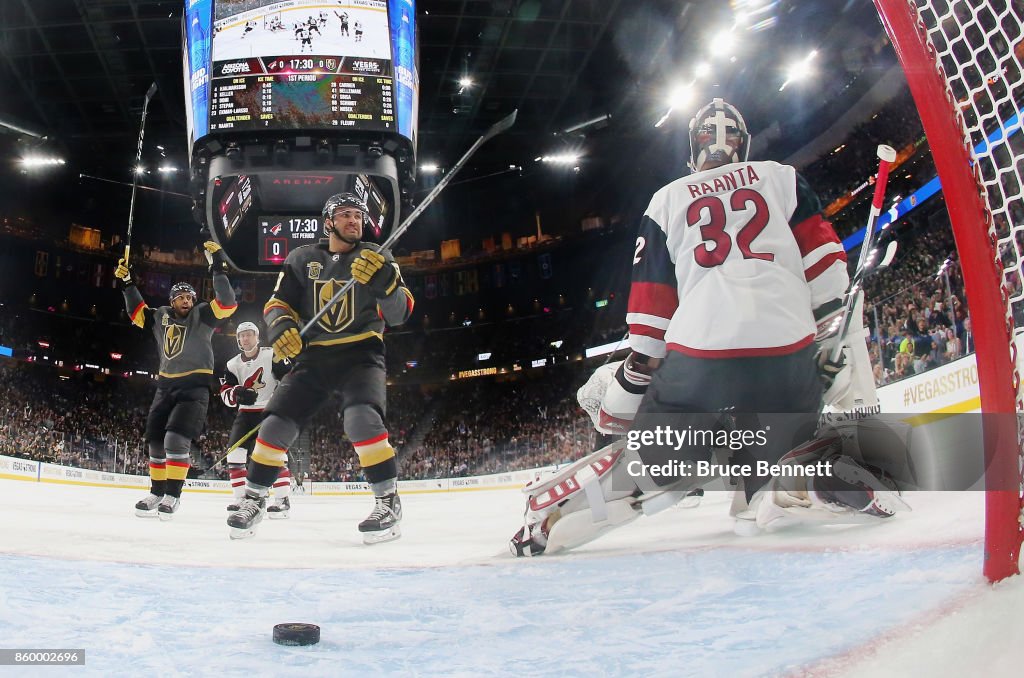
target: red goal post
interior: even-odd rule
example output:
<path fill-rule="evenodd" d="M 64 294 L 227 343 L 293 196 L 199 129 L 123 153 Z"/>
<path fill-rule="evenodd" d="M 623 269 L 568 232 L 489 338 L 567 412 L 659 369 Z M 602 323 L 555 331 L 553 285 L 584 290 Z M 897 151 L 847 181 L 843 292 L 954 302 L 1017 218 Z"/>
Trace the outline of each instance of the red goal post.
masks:
<path fill-rule="evenodd" d="M 1014 328 L 1014 311 L 1024 311 L 1024 289 L 1021 280 L 1024 251 L 1024 133 L 1020 133 L 1024 78 L 1020 55 L 1024 53 L 1024 10 L 1010 0 L 873 0 L 907 77 L 939 175 L 961 264 L 975 342 L 982 409 L 983 413 L 1014 416 L 984 416 L 987 484 L 984 575 L 993 582 L 1018 573 L 1024 505 L 1024 435 L 1021 428 L 1022 396 L 1017 362 L 1018 340 L 1023 330 Z M 1011 210 L 1021 210 L 1016 225 Z"/>

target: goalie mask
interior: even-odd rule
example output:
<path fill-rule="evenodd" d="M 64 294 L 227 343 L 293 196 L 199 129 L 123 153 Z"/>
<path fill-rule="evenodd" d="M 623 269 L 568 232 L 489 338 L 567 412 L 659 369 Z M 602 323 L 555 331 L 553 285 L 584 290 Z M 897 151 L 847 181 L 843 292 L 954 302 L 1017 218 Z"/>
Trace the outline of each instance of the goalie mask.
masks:
<path fill-rule="evenodd" d="M 344 236 L 337 229 L 333 220 L 336 211 L 344 209 L 356 209 L 362 213 L 362 224 L 364 228 L 370 217 L 366 203 L 351 191 L 334 195 L 326 200 L 322 213 L 324 219 L 323 234 L 328 237 L 333 233 L 344 242 L 351 244 L 359 243 L 360 237 L 353 240 Z"/>
<path fill-rule="evenodd" d="M 178 282 L 171 287 L 169 294 L 169 301 L 173 302 L 178 297 L 182 295 L 191 295 L 194 301 L 197 297 L 195 289 L 188 283 L 184 282 Z"/>
<path fill-rule="evenodd" d="M 694 172 L 736 162 L 745 162 L 748 157 L 751 137 L 743 118 L 736 108 L 720 98 L 716 98 L 699 110 L 689 124 L 689 138 L 691 154 L 689 166 Z"/>
<path fill-rule="evenodd" d="M 236 329 L 236 341 L 238 346 L 241 351 L 252 350 L 252 348 L 259 345 L 260 334 L 258 326 L 252 322 L 247 321 L 239 324 Z M 246 331 L 250 331 L 254 333 L 255 337 L 255 341 L 252 347 L 249 348 L 243 347 L 241 334 Z"/>

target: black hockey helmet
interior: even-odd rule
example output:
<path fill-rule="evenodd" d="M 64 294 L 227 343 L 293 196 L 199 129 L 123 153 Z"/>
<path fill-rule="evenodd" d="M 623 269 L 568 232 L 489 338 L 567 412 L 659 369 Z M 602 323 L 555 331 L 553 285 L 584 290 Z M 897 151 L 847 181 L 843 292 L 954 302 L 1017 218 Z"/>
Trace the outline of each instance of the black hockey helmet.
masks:
<path fill-rule="evenodd" d="M 169 299 L 172 303 L 179 295 L 187 294 L 192 296 L 194 301 L 197 297 L 195 289 L 188 282 L 177 282 L 171 288 L 169 294 Z"/>
<path fill-rule="evenodd" d="M 691 170 L 698 171 L 708 161 L 714 162 L 718 165 L 746 161 L 749 154 L 751 136 L 742 116 L 736 108 L 719 97 L 715 99 L 700 109 L 689 124 L 689 138 L 691 154 L 689 164 Z"/>
<path fill-rule="evenodd" d="M 360 210 L 363 215 L 364 227 L 369 217 L 369 213 L 367 205 L 363 200 L 353 193 L 348 192 L 333 195 L 327 199 L 323 208 L 322 213 L 324 220 L 323 232 L 325 236 L 329 236 L 332 229 L 327 224 L 327 220 L 333 217 L 334 212 L 339 209 L 346 208 L 354 208 Z"/>

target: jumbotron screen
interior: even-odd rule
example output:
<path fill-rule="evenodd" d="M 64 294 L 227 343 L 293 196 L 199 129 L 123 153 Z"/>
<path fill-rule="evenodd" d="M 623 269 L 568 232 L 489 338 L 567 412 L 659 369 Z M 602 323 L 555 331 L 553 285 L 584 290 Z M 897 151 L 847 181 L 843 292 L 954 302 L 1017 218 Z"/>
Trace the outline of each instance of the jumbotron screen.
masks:
<path fill-rule="evenodd" d="M 280 265 L 292 250 L 303 245 L 314 244 L 322 237 L 323 220 L 319 215 L 296 215 L 260 215 L 258 222 L 258 261 L 260 265 Z M 365 200 L 369 212 L 364 228 L 364 239 L 375 241 L 380 239 L 383 224 L 388 214 L 388 205 L 381 192 L 372 179 L 364 175 L 358 175 L 353 178 L 351 190 Z M 233 188 L 227 195 L 234 196 L 237 191 Z"/>
<path fill-rule="evenodd" d="M 212 132 L 295 129 L 343 129 L 398 132 L 415 143 L 415 0 L 189 0 L 185 17 L 186 75 L 192 94 L 189 104 L 190 141 L 195 141 Z"/>

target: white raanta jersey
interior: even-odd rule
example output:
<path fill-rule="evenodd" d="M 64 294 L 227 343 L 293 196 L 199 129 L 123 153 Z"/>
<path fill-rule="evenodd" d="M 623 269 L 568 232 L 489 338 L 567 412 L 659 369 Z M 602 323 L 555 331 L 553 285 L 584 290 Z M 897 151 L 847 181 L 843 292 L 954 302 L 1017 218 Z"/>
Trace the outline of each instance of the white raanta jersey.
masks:
<path fill-rule="evenodd" d="M 628 314 L 631 347 L 638 352 L 661 358 L 668 349 L 697 357 L 720 358 L 788 354 L 811 343 L 816 331 L 814 310 L 843 296 L 848 281 L 845 252 L 831 225 L 821 217 L 819 200 L 791 166 L 768 161 L 729 164 L 683 177 L 657 191 L 645 213 L 636 246 Z"/>
<path fill-rule="evenodd" d="M 253 388 L 257 393 L 257 401 L 252 405 L 245 406 L 239 405 L 239 411 L 261 411 L 267 405 L 279 382 L 274 372 L 273 349 L 268 347 L 261 347 L 253 359 L 246 359 L 242 353 L 237 355 L 228 361 L 226 368 L 235 378 L 238 385 L 244 388 Z"/>

